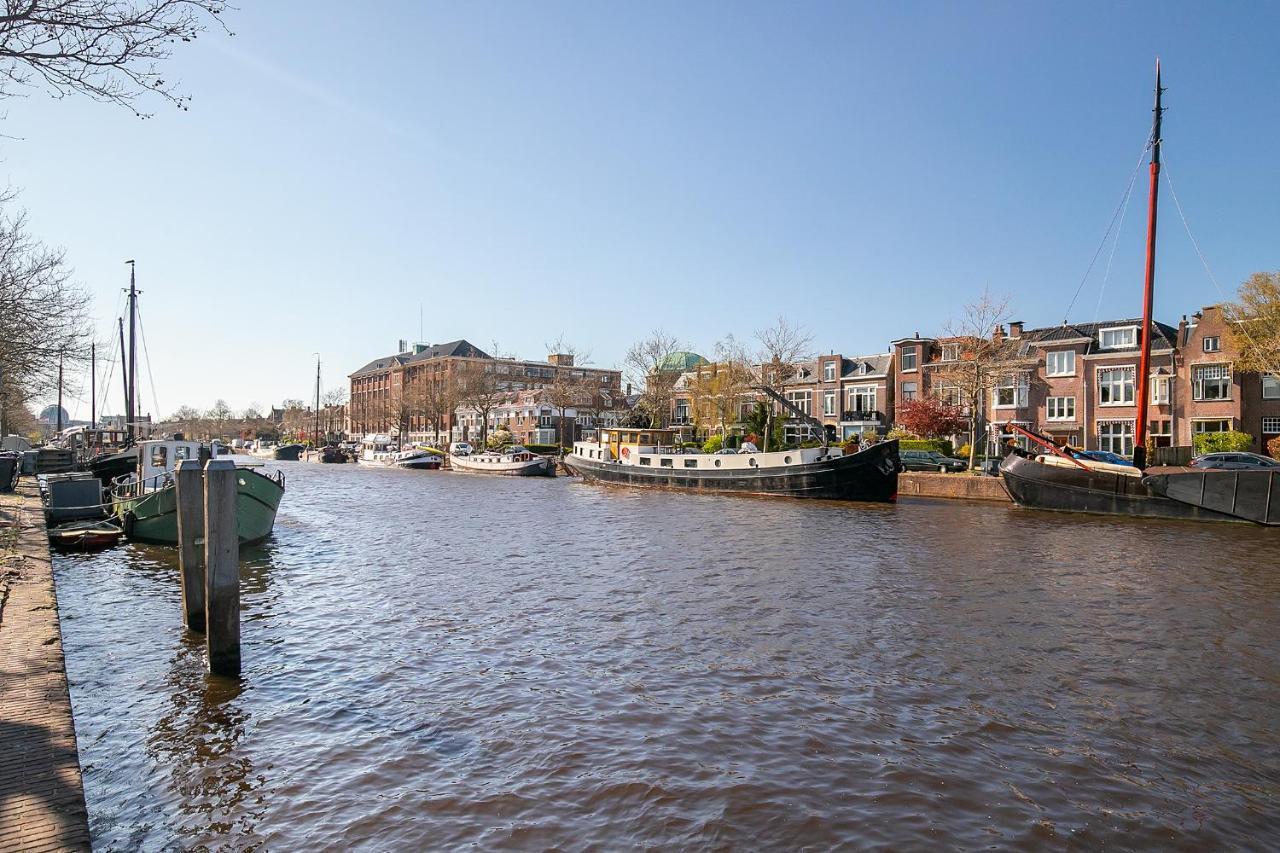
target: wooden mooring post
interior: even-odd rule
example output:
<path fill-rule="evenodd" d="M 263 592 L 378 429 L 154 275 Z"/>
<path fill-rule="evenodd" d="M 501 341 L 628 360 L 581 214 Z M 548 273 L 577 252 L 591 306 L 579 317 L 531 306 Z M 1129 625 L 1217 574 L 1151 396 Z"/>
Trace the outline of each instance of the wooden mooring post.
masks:
<path fill-rule="evenodd" d="M 204 481 L 204 553 L 205 557 L 207 645 L 209 668 L 213 674 L 239 676 L 241 665 L 240 632 L 239 546 L 236 512 L 237 480 L 238 474 L 233 460 L 215 458 L 206 463 Z"/>
<path fill-rule="evenodd" d="M 189 630 L 204 634 L 206 625 L 206 584 L 204 568 L 204 507 L 203 470 L 198 459 L 187 459 L 177 462 L 175 478 L 179 553 L 184 623 Z"/>

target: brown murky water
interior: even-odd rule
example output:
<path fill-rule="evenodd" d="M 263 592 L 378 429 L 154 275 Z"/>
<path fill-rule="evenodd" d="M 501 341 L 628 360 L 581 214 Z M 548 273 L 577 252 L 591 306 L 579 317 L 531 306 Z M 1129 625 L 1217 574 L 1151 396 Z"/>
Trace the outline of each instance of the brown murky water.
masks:
<path fill-rule="evenodd" d="M 287 463 L 288 490 L 273 542 L 250 553 L 243 570 L 245 674 L 239 685 L 206 677 L 200 642 L 182 633 L 174 552 L 132 545 L 98 556 L 59 558 L 56 567 L 66 654 L 95 847 L 105 849 L 703 848 L 960 847 L 1275 848 L 1280 842 L 1280 567 L 1280 532 L 1243 527 L 1059 517 L 994 505 L 912 501 L 884 507 L 723 498 L 604 489 L 566 479 L 532 480 Z"/>

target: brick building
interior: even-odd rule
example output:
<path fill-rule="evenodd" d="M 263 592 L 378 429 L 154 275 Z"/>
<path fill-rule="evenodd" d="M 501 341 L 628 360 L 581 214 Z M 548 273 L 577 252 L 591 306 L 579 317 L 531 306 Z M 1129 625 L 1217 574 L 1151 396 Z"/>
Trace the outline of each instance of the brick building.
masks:
<path fill-rule="evenodd" d="M 527 361 L 493 357 L 463 339 L 442 344 L 416 344 L 408 348 L 404 341 L 398 353 L 376 359 L 350 374 L 349 433 L 355 437 L 380 432 L 396 436 L 399 431 L 399 411 L 402 403 L 408 404 L 407 441 L 432 441 L 441 443 L 462 438 L 470 433 L 463 424 L 464 406 L 455 406 L 442 415 L 439 436 L 432 418 L 421 403 L 432 384 L 449 390 L 448 396 L 455 396 L 461 374 L 473 364 L 496 376 L 498 390 L 516 392 L 546 388 L 562 377 L 584 383 L 589 381 L 612 400 L 621 398 L 621 371 L 577 366 L 570 354 L 551 354 L 546 361 Z"/>

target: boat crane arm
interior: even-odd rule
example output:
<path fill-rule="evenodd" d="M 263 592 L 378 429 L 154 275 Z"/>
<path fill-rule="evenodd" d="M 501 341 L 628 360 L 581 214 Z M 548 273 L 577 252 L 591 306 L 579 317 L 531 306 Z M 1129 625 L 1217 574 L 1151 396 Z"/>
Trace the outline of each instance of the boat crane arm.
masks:
<path fill-rule="evenodd" d="M 824 448 L 829 447 L 825 425 L 816 418 L 802 410 L 771 388 L 764 385 L 756 385 L 753 389 L 765 394 L 777 402 L 803 422 L 817 428 Z"/>
<path fill-rule="evenodd" d="M 1056 455 L 1069 460 L 1079 467 L 1086 470 L 1090 470 L 1074 456 L 1067 452 L 1050 440 L 1041 435 L 1012 422 L 1006 422 L 1003 427 L 1023 436 L 1044 447 Z"/>

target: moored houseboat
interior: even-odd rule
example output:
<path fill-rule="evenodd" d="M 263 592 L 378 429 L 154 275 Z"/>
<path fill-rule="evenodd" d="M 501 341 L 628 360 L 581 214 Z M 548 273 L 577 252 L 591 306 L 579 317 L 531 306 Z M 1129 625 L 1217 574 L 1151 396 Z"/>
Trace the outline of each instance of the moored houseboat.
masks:
<path fill-rule="evenodd" d="M 889 502 L 896 500 L 900 466 L 897 440 L 879 443 L 847 455 L 838 447 L 818 447 L 766 452 L 689 453 L 674 444 L 674 430 L 663 429 L 602 428 L 596 441 L 576 441 L 573 452 L 563 459 L 565 466 L 572 472 L 590 480 L 634 486 L 651 486 L 704 492 Z"/>
<path fill-rule="evenodd" d="M 541 476 L 554 477 L 556 460 L 552 457 L 535 454 L 521 446 L 515 445 L 499 451 L 487 451 L 476 453 L 452 453 L 449 459 L 452 470 L 469 473 L 481 473 L 511 476 Z"/>

